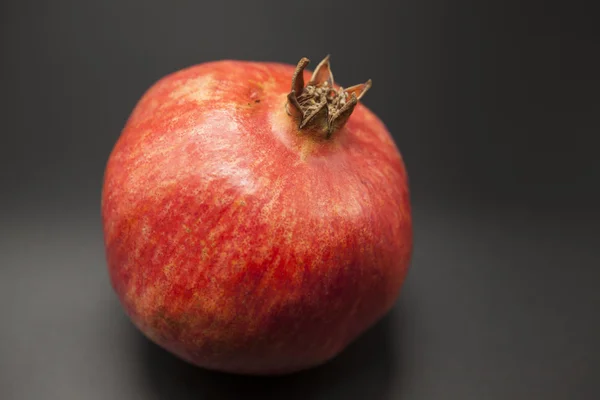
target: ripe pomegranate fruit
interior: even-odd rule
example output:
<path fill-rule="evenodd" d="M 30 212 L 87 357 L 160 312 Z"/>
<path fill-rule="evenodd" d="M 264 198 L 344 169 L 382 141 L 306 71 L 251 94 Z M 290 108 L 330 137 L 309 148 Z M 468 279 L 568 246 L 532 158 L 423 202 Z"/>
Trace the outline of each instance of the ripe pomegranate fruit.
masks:
<path fill-rule="evenodd" d="M 405 277 L 412 251 L 412 229 L 407 176 L 401 156 L 384 124 L 359 101 L 372 84 L 369 82 L 344 89 L 334 83 L 328 56 L 310 75 L 305 69 L 309 61 L 303 58 L 296 67 L 282 64 L 235 61 L 220 61 L 193 66 L 165 77 L 148 90 L 137 104 L 111 154 L 106 167 L 102 198 L 102 218 L 109 273 L 112 285 L 129 317 L 149 339 L 188 362 L 204 368 L 242 374 L 282 374 L 309 368 L 328 361 L 391 309 Z"/>

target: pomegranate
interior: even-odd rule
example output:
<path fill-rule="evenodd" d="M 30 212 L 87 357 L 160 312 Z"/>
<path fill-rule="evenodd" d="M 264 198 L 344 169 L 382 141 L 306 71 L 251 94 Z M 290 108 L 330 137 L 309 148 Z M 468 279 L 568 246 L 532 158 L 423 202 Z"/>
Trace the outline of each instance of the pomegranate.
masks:
<path fill-rule="evenodd" d="M 129 118 L 109 158 L 105 172 L 102 199 L 102 215 L 107 262 L 111 284 L 131 321 L 152 341 L 181 358 L 203 368 L 242 374 L 282 374 L 310 368 L 330 360 L 392 308 L 405 278 L 412 252 L 412 228 L 407 177 L 403 160 L 390 134 L 378 117 L 359 102 L 372 82 L 344 89 L 334 82 L 328 56 L 310 73 L 305 69 L 310 60 L 303 58 L 296 67 L 286 64 L 239 61 L 218 61 L 192 66 L 162 78 L 144 94 Z"/>

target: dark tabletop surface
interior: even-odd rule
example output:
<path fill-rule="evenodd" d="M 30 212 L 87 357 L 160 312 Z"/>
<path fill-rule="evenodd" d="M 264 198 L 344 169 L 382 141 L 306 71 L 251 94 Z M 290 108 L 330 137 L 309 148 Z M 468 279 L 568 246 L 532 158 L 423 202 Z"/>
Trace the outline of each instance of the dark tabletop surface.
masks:
<path fill-rule="evenodd" d="M 26 218 L 4 215 L 0 241 L 0 310 L 3 317 L 0 332 L 0 387 L 5 399 L 237 399 L 252 393 L 262 398 L 348 399 L 592 399 L 600 393 L 598 374 L 600 358 L 600 326 L 598 322 L 598 241 L 589 233 L 596 228 L 584 222 L 516 215 L 456 214 L 416 209 L 415 257 L 405 288 L 392 312 L 329 364 L 303 373 L 280 378 L 247 378 L 203 371 L 176 359 L 148 341 L 135 329 L 124 315 L 107 281 L 99 219 L 75 213 L 70 215 L 30 214 Z"/>

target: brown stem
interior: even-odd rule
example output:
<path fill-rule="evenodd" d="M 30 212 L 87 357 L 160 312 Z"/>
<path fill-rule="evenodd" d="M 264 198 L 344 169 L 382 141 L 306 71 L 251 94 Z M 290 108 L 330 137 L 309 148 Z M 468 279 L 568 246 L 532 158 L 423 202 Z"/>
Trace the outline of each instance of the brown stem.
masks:
<path fill-rule="evenodd" d="M 298 121 L 298 128 L 303 129 L 311 129 L 324 132 L 326 138 L 330 138 L 332 134 L 342 128 L 348 120 L 358 102 L 372 85 L 371 79 L 365 83 L 356 85 L 346 89 L 342 88 L 335 88 L 328 55 L 316 67 L 309 82 L 305 86 L 303 73 L 310 60 L 302 58 L 297 65 L 292 78 L 291 92 L 287 96 L 286 110 L 288 114 Z"/>

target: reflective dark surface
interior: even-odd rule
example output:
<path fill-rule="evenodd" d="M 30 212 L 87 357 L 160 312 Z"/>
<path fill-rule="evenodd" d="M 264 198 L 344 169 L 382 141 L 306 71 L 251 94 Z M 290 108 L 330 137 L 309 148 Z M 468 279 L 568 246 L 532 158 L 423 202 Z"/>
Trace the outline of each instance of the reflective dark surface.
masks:
<path fill-rule="evenodd" d="M 556 5 L 546 2 L 407 1 L 403 2 L 315 1 L 293 2 L 103 1 L 12 1 L 0 5 L 0 112 L 3 124 L 0 150 L 0 399 L 236 399 L 248 396 L 279 399 L 600 399 L 600 320 L 600 267 L 598 134 L 600 125 L 599 31 L 592 12 L 582 4 Z M 99 213 L 103 165 L 128 115 L 143 92 L 161 76 L 191 64 L 222 58 L 269 60 L 295 63 L 304 55 L 316 61 L 331 52 L 337 81 L 346 84 L 372 78 L 375 84 L 363 101 L 384 119 L 404 155 L 411 178 L 415 211 L 415 254 L 408 279 L 394 311 L 329 364 L 295 375 L 273 378 L 236 377 L 193 368 L 150 343 L 128 322 L 111 290 L 106 273 Z"/>

